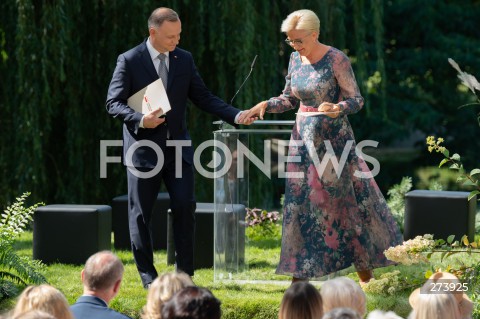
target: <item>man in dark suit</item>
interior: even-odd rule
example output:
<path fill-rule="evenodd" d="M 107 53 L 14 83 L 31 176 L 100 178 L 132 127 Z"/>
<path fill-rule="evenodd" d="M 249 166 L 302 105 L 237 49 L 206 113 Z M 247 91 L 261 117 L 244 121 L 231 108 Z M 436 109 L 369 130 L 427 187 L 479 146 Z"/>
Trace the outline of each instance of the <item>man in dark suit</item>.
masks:
<path fill-rule="evenodd" d="M 159 8 L 154 10 L 148 20 L 149 36 L 143 43 L 120 55 L 109 88 L 106 106 L 110 114 L 123 120 L 123 160 L 127 168 L 129 217 L 129 228 L 133 254 L 143 285 L 147 288 L 158 275 L 154 266 L 150 226 L 151 214 L 162 180 L 169 193 L 173 220 L 174 242 L 176 250 L 176 268 L 192 276 L 194 272 L 193 264 L 194 214 L 196 207 L 194 188 L 193 148 L 186 124 L 186 104 L 188 98 L 200 109 L 216 115 L 228 123 L 234 124 L 241 111 L 226 103 L 209 91 L 198 73 L 191 53 L 176 47 L 179 42 L 181 30 L 181 22 L 176 12 L 168 8 Z M 127 99 L 141 89 L 160 78 L 164 81 L 171 108 L 164 118 L 159 117 L 161 111 L 155 111 L 145 114 L 138 113 L 127 105 Z M 248 118 L 241 123 L 250 124 L 256 119 Z"/>
<path fill-rule="evenodd" d="M 108 307 L 109 302 L 118 294 L 122 280 L 124 271 L 124 267 L 120 259 L 115 255 L 109 251 L 101 251 L 91 256 L 87 261 L 84 268 L 81 273 L 81 278 L 83 283 L 84 289 L 83 295 L 70 307 L 75 319 L 129 319 L 131 318 Z"/>

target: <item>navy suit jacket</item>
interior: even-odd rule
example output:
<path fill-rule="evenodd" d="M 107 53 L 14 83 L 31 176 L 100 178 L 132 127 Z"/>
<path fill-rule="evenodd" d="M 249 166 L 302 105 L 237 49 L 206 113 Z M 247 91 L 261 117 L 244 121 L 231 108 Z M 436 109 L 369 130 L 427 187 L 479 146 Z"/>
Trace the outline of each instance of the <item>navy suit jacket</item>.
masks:
<path fill-rule="evenodd" d="M 79 298 L 76 303 L 71 306 L 71 310 L 73 314 L 76 319 L 131 319 L 131 318 L 112 309 L 108 307 L 106 303 L 101 299 L 97 297 L 93 296 L 88 296 L 84 295 Z"/>
<path fill-rule="evenodd" d="M 198 72 L 190 52 L 177 48 L 169 53 L 169 67 L 167 93 L 172 109 L 166 113 L 166 124 L 161 125 L 154 129 L 147 129 L 139 128 L 139 124 L 143 115 L 135 111 L 127 105 L 127 99 L 132 95 L 159 78 L 146 45 L 147 38 L 143 43 L 124 53 L 119 55 L 109 88 L 106 104 L 107 111 L 113 116 L 121 118 L 124 122 L 123 131 L 123 150 L 124 160 L 127 149 L 137 141 L 146 140 L 152 141 L 157 144 L 164 150 L 166 137 L 167 125 L 171 140 L 190 140 L 186 122 L 187 99 L 191 100 L 196 106 L 205 111 L 216 115 L 232 125 L 236 116 L 240 110 L 226 103 L 208 90 Z M 157 156 L 153 149 L 146 147 L 141 147 L 133 154 L 132 163 L 136 168 L 154 168 L 157 162 Z M 193 146 L 191 147 L 182 147 L 182 158 L 189 163 L 193 163 Z"/>

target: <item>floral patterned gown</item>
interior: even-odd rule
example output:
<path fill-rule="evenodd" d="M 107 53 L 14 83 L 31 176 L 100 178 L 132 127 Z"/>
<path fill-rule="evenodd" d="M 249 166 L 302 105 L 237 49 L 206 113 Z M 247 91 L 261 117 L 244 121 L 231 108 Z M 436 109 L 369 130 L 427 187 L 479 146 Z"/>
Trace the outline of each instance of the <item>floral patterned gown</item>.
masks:
<path fill-rule="evenodd" d="M 357 271 L 386 266 L 392 264 L 384 255 L 385 250 L 402 242 L 402 237 L 383 196 L 373 178 L 356 177 L 370 172 L 360 152 L 355 152 L 356 145 L 353 132 L 346 115 L 360 111 L 363 105 L 363 99 L 359 91 L 349 60 L 345 54 L 337 49 L 330 47 L 326 54 L 315 64 L 303 64 L 297 51 L 291 54 L 285 88 L 281 96 L 269 99 L 266 112 L 277 113 L 293 109 L 304 112 L 314 111 L 323 102 L 339 103 L 342 111 L 341 115 L 335 119 L 325 115 L 309 116 L 297 115 L 289 145 L 285 195 L 281 252 L 280 261 L 276 273 L 302 278 L 319 278 L 354 265 Z"/>

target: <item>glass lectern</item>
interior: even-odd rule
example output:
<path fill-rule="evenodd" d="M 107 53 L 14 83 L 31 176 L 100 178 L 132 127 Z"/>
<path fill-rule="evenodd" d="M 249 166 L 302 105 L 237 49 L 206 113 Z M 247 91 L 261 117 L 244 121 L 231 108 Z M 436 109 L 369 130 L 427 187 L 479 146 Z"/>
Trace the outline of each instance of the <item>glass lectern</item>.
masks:
<path fill-rule="evenodd" d="M 263 279 L 247 273 L 253 257 L 248 255 L 248 240 L 246 236 L 246 208 L 250 207 L 249 166 L 251 161 L 263 171 L 269 170 L 270 161 L 259 158 L 252 154 L 249 149 L 251 136 L 261 134 L 266 141 L 276 135 L 288 141 L 294 121 L 256 121 L 246 129 L 237 129 L 221 121 L 213 123 L 220 125 L 219 130 L 213 132 L 214 136 L 214 156 L 213 160 L 214 174 L 214 203 L 215 207 L 214 222 L 214 280 L 245 280 L 254 281 Z"/>

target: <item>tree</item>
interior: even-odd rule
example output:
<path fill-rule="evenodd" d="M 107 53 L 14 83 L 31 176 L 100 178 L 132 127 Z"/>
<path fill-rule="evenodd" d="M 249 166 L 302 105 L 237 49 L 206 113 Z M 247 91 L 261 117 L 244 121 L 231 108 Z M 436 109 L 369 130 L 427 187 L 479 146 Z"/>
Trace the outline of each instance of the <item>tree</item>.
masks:
<path fill-rule="evenodd" d="M 366 99 L 365 110 L 350 117 L 357 139 L 373 139 L 380 142 L 380 147 L 391 144 L 416 130 L 426 135 L 447 132 L 459 144 L 471 143 L 470 136 L 478 135 L 478 128 L 462 126 L 458 120 L 472 110 L 457 110 L 455 106 L 468 102 L 469 96 L 453 91 L 454 72 L 442 63 L 449 57 L 455 58 L 468 70 L 480 68 L 480 38 L 476 27 L 480 9 L 479 1 L 412 1 L 353 0 L 341 1 L 326 0 L 260 1 L 253 0 L 207 1 L 172 0 L 161 3 L 178 11 L 184 25 L 180 46 L 192 52 L 204 80 L 213 92 L 227 101 L 231 99 L 248 72 L 253 56 L 260 55 L 253 74 L 233 103 L 241 109 L 250 107 L 259 101 L 281 93 L 291 48 L 284 45 L 284 35 L 279 31 L 282 20 L 293 10 L 308 8 L 316 11 L 321 20 L 321 41 L 345 51 L 350 58 L 361 90 Z M 147 36 L 146 19 L 158 3 L 149 0 L 133 1 L 69 1 L 7 0 L 0 3 L 0 106 L 4 115 L 0 119 L 3 137 L 0 142 L 0 198 L 5 202 L 23 189 L 31 189 L 34 196 L 50 202 L 88 203 L 99 202 L 108 203 L 113 197 L 126 192 L 126 173 L 122 165 L 108 165 L 108 179 L 100 178 L 100 140 L 121 140 L 121 122 L 109 117 L 104 109 L 105 97 L 118 54 L 139 43 Z M 215 118 L 192 107 L 188 115 L 188 124 L 195 145 L 212 138 Z M 259 187 L 251 199 L 259 206 L 269 207 L 281 187 L 269 181 L 256 183 L 255 179 L 251 181 Z M 213 183 L 197 174 L 197 200 L 212 201 Z M 273 116 L 269 119 L 294 119 L 293 111 Z M 108 156 L 120 156 L 120 148 L 108 148 Z M 399 176 L 413 176 L 409 165 Z M 471 147 L 471 152 L 479 152 L 479 147 Z M 475 154 L 464 154 L 468 158 L 475 158 Z"/>

